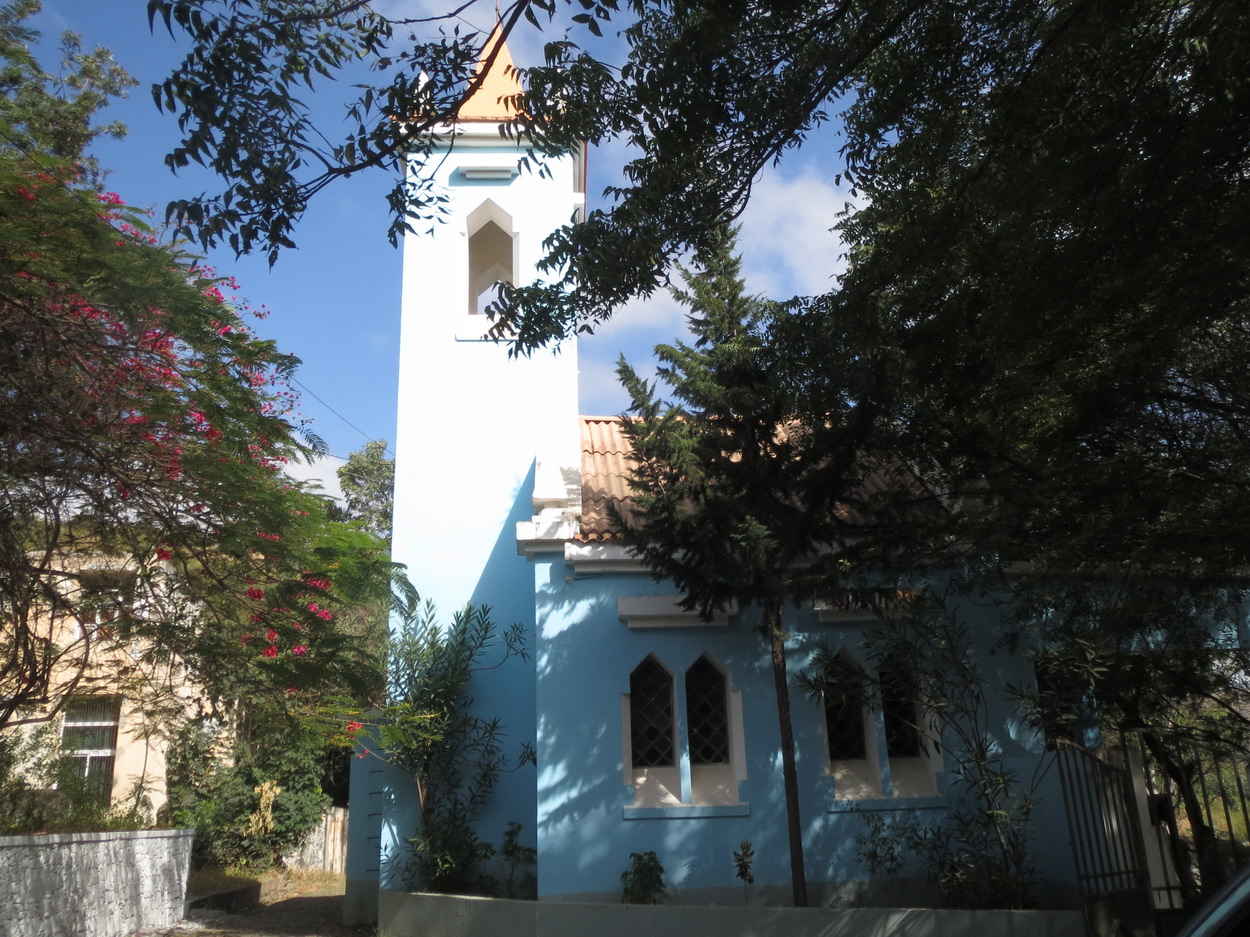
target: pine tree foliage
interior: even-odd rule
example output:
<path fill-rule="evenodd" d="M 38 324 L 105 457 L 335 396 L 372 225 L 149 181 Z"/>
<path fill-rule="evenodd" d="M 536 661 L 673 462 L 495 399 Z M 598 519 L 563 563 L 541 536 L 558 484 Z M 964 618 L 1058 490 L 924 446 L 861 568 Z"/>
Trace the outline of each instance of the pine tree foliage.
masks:
<path fill-rule="evenodd" d="M 846 501 L 858 495 L 850 485 L 860 467 L 854 464 L 851 430 L 845 422 L 799 423 L 803 402 L 796 366 L 776 341 L 777 330 L 788 314 L 784 308 L 745 293 L 731 233 L 725 233 L 701 272 L 682 271 L 684 284 L 672 293 L 687 308 L 693 343 L 657 347 L 658 381 L 649 385 L 622 358 L 617 370 L 631 399 L 631 419 L 622 424 L 637 465 L 630 478 L 634 506 L 623 525 L 632 547 L 650 568 L 673 580 L 691 606 L 707 617 L 733 603 L 811 599 L 828 576 L 820 557 L 841 541 L 848 528 Z M 671 400 L 656 394 L 660 386 Z"/>
<path fill-rule="evenodd" d="M 793 737 L 780 610 L 783 603 L 811 593 L 813 576 L 802 569 L 834 543 L 840 527 L 826 464 L 810 457 L 810 445 L 821 434 L 797 423 L 788 363 L 775 358 L 768 335 L 777 307 L 745 294 L 731 232 L 724 232 L 701 274 L 683 271 L 685 287 L 673 293 L 690 311 L 688 319 L 695 343 L 657 347 L 658 379 L 675 398 L 668 404 L 622 359 L 618 372 L 631 397 L 631 418 L 622 425 L 637 464 L 629 479 L 634 507 L 619 522 L 627 546 L 657 579 L 671 579 L 683 595 L 683 604 L 707 617 L 732 605 L 757 605 L 761 631 L 769 647 L 777 695 L 794 903 L 807 904 Z"/>

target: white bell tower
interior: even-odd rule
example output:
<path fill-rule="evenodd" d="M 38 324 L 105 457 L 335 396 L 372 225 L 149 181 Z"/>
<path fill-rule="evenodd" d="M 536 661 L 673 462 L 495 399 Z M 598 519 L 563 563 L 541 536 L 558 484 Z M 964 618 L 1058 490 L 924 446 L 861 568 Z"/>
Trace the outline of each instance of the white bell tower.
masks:
<path fill-rule="evenodd" d="M 506 99 L 522 91 L 499 25 L 487 41 L 478 64 L 479 88 L 461 107 L 456 124 L 448 128 L 430 165 L 438 189 L 447 196 L 447 214 L 431 234 L 409 235 L 404 242 L 399 389 L 392 555 L 404 565 L 422 600 L 433 600 L 444 625 L 467 604 L 488 605 L 497 630 L 521 623 L 532 650 L 535 624 L 534 568 L 518 550 L 517 528 L 562 513 L 580 493 L 576 347 L 573 338 L 525 357 L 509 358 L 509 344 L 485 338 L 491 322 L 482 312 L 500 281 L 526 285 L 538 279 L 544 238 L 585 211 L 584 151 L 546 160 L 546 173 L 520 168 L 526 141 L 501 135 L 501 127 L 515 115 Z M 419 818 L 412 780 L 377 758 L 354 762 L 346 914 L 351 921 L 376 920 L 378 887 L 396 887 L 389 857 L 402 855 Z M 535 675 L 533 658 L 512 660 L 472 686 L 476 710 L 505 724 L 505 752 L 513 759 L 521 743 L 536 740 Z M 532 766 L 502 776 L 479 823 L 482 838 L 496 843 L 509 820 L 523 824 L 522 839 L 533 845 L 536 834 L 536 781 Z"/>
<path fill-rule="evenodd" d="M 582 152 L 547 161 L 547 175 L 519 167 L 526 142 L 503 137 L 499 128 L 514 115 L 506 99 L 522 92 L 500 26 L 488 38 L 477 69 L 491 65 L 477 92 L 462 105 L 456 127 L 444 138 L 445 158 L 431 160 L 439 188 L 449 196 L 446 219 L 431 235 L 407 236 L 404 251 L 393 556 L 406 566 L 423 599 L 434 599 L 444 617 L 469 602 L 490 604 L 502 613 L 491 557 L 503 539 L 517 570 L 526 570 L 525 561 L 515 553 L 515 521 L 532 518 L 530 483 L 537 459 L 540 476 L 550 476 L 553 468 L 578 467 L 576 346 L 572 339 L 524 358 L 508 358 L 508 344 L 484 339 L 491 322 L 482 312 L 500 281 L 523 285 L 538 280 L 543 239 L 585 209 L 584 158 Z M 516 619 L 496 615 L 503 627 Z"/>

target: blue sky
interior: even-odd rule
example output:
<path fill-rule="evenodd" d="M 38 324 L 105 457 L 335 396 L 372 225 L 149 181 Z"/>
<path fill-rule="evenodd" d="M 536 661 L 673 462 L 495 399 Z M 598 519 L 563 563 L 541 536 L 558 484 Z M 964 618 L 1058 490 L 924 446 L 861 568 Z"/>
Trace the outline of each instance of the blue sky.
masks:
<path fill-rule="evenodd" d="M 313 201 L 295 236 L 299 249 L 284 252 L 271 270 L 263 257 L 235 258 L 231 251 L 211 251 L 207 260 L 221 272 L 237 276 L 245 299 L 254 307 L 265 306 L 271 313 L 255 330 L 304 362 L 297 373 L 303 413 L 334 455 L 342 457 L 371 438 L 394 439 L 399 333 L 400 255 L 386 240 L 388 175 L 380 172 L 332 184 Z M 161 28 L 149 31 L 145 0 L 44 0 L 44 10 L 32 24 L 43 32 L 48 65 L 55 60 L 55 39 L 64 29 L 78 32 L 87 48 L 104 45 L 140 83 L 126 100 L 116 103 L 107 117 L 124 121 L 131 130 L 123 141 L 102 140 L 93 151 L 111 174 L 107 183 L 129 203 L 154 208 L 161 217 L 167 201 L 217 189 L 213 176 L 197 169 L 172 175 L 162 158 L 179 140 L 174 117 L 157 112 L 148 89 L 174 69 L 180 60 L 179 43 Z M 740 243 L 749 290 L 778 298 L 828 290 L 839 267 L 840 246 L 829 230 L 847 197 L 832 184 L 839 167 L 828 134 L 818 146 L 806 148 L 757 178 Z M 619 353 L 643 367 L 654 344 L 671 341 L 682 332 L 682 315 L 670 300 L 631 303 L 594 336 L 580 340 L 581 413 L 619 413 L 626 404 L 612 373 Z M 588 190 L 593 204 L 605 186 L 618 182 L 625 149 L 612 147 L 591 152 Z M 524 30 L 509 42 L 519 67 L 539 61 L 544 37 L 523 24 Z M 392 14 L 424 15 L 443 8 L 434 0 L 383 0 L 377 5 Z M 494 5 L 481 1 L 465 14 L 468 24 L 483 30 L 493 22 Z M 333 88 L 309 101 L 333 125 Z"/>

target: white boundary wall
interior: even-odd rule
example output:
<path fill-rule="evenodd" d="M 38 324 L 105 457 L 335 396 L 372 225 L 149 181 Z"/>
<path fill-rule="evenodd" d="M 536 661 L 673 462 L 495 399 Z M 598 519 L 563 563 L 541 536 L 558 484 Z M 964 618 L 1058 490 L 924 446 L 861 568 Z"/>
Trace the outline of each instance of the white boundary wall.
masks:
<path fill-rule="evenodd" d="M 0 937 L 123 937 L 136 930 L 171 925 L 181 919 L 193 834 L 193 830 L 153 830 L 128 832 L 59 834 L 0 838 Z"/>
<path fill-rule="evenodd" d="M 586 937 L 734 937 L 990 937 L 1071 937 L 1085 931 L 1080 911 L 965 911 L 922 909 L 811 909 L 678 905 L 646 906 L 545 901 L 534 902 L 384 891 L 379 894 L 379 934 L 391 937 Z"/>

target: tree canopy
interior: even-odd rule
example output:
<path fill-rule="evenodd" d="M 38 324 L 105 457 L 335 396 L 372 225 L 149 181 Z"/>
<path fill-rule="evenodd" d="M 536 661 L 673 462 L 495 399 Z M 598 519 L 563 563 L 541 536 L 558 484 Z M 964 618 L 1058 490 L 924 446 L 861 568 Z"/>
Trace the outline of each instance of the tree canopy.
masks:
<path fill-rule="evenodd" d="M 393 489 L 394 485 L 394 459 L 387 456 L 388 445 L 385 440 L 373 440 L 348 455 L 345 463 L 336 470 L 344 494 L 346 515 L 351 519 L 359 521 L 365 529 L 389 543 L 392 530 Z"/>
<path fill-rule="evenodd" d="M 155 700 L 167 698 L 190 677 L 210 704 L 262 694 L 282 699 L 308 688 L 364 691 L 377 678 L 373 658 L 335 620 L 352 603 L 387 592 L 392 570 L 382 543 L 363 531 L 327 520 L 325 501 L 305 492 L 282 472 L 283 465 L 310 452 L 310 438 L 288 419 L 294 396 L 285 382 L 297 362 L 252 333 L 232 281 L 215 275 L 177 247 L 159 243 L 147 217 L 100 187 L 81 149 L 96 132 L 91 123 L 101 101 L 127 84 L 103 51 L 84 55 L 70 41 L 64 79 L 58 83 L 40 69 L 25 47 L 35 37 L 22 26 L 34 3 L 18 3 L 0 10 L 0 350 L 5 389 L 0 404 L 0 724 L 53 715 L 67 697 L 107 675 L 109 689 Z"/>
<path fill-rule="evenodd" d="M 617 518 L 628 549 L 643 560 L 656 578 L 672 579 L 684 597 L 682 602 L 708 616 L 733 604 L 759 605 L 760 631 L 769 646 L 776 695 L 784 781 L 793 900 L 796 908 L 808 905 L 793 730 L 780 608 L 802 594 L 811 577 L 799 567 L 838 538 L 835 512 L 827 499 L 834 494 L 834 485 L 813 484 L 822 466 L 805 455 L 814 435 L 793 421 L 795 399 L 786 392 L 788 369 L 771 354 L 770 326 L 776 310 L 764 301 L 746 295 L 730 233 L 725 233 L 718 250 L 702 273 L 683 272 L 686 290 L 674 290 L 675 298 L 689 309 L 688 319 L 695 344 L 659 347 L 659 381 L 677 402 L 665 403 L 622 358 L 617 370 L 631 397 L 632 418 L 621 423 L 636 462 L 629 479 L 634 505 L 630 520 Z"/>
<path fill-rule="evenodd" d="M 1049 640 L 1092 640 L 1104 654 L 1186 646 L 1197 652 L 1223 640 L 1195 622 L 1233 619 L 1248 550 L 1247 208 L 1250 135 L 1250 9 L 1237 1 L 1132 0 L 1112 6 L 1092 0 L 905 0 L 685 2 L 670 0 L 519 0 L 502 11 L 505 32 L 528 20 L 553 30 L 543 65 L 523 71 L 527 94 L 511 132 L 527 133 L 537 156 L 585 142 L 628 144 L 625 183 L 608 191 L 608 205 L 551 236 L 546 282 L 509 287 L 495 309 L 497 330 L 526 354 L 551 339 L 604 322 L 626 299 L 664 286 L 675 259 L 714 253 L 718 225 L 740 213 L 760 170 L 826 123 L 841 132 L 841 150 L 828 173 L 848 180 L 864 206 L 837 219 L 850 266 L 829 293 L 795 302 L 769 337 L 769 354 L 794 364 L 797 418 L 811 427 L 839 418 L 856 427 L 854 447 L 916 468 L 953 510 L 903 543 L 919 559 L 963 543 L 983 582 L 1021 593 L 1021 619 L 1047 622 Z M 368 2 L 281 5 L 246 0 L 152 0 L 153 19 L 189 34 L 194 46 L 179 74 L 157 89 L 163 106 L 179 115 L 188 141 L 170 160 L 206 162 L 224 175 L 223 197 L 174 207 L 201 238 L 277 254 L 316 190 L 367 165 L 415 166 L 392 198 L 398 225 L 437 218 L 441 202 L 420 175 L 437 133 L 472 89 L 470 65 L 483 36 L 436 30 L 441 21 L 390 20 Z M 331 76 L 354 55 L 381 69 L 348 116 L 354 131 L 338 146 L 320 147 L 294 87 Z"/>

